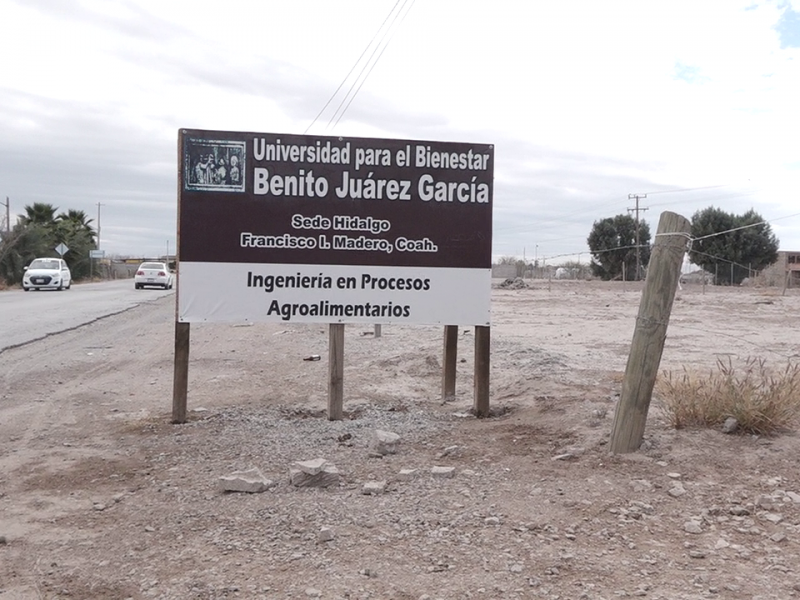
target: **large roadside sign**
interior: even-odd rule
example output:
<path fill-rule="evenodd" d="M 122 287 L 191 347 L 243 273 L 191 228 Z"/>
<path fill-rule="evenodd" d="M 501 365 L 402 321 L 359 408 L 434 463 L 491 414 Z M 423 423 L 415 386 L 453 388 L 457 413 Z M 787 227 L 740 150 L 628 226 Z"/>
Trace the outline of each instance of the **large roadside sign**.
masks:
<path fill-rule="evenodd" d="M 178 318 L 179 322 L 268 321 L 337 323 L 383 323 L 489 325 L 494 148 L 486 144 L 192 130 L 179 131 L 179 255 Z"/>

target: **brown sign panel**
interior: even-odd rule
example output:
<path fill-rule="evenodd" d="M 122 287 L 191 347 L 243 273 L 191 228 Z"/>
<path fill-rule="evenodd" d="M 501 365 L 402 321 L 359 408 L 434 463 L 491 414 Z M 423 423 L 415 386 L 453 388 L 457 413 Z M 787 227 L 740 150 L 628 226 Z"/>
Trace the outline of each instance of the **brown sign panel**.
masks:
<path fill-rule="evenodd" d="M 491 242 L 494 153 L 492 145 L 464 143 L 192 130 L 181 130 L 179 142 L 181 161 L 179 180 L 179 259 L 184 262 L 475 268 L 491 268 Z"/>

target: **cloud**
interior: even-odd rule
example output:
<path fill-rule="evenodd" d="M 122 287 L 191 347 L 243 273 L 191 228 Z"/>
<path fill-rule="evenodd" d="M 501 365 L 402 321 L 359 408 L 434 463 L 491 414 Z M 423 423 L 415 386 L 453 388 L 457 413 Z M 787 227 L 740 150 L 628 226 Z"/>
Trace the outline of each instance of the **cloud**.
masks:
<path fill-rule="evenodd" d="M 709 80 L 709 78 L 702 75 L 699 68 L 697 67 L 684 64 L 679 61 L 675 63 L 674 74 L 675 79 L 678 79 L 693 84 L 703 83 Z"/>
<path fill-rule="evenodd" d="M 791 48 L 800 48 L 800 12 L 793 10 L 791 5 L 787 3 L 775 27 L 779 35 L 780 45 L 782 49 Z"/>

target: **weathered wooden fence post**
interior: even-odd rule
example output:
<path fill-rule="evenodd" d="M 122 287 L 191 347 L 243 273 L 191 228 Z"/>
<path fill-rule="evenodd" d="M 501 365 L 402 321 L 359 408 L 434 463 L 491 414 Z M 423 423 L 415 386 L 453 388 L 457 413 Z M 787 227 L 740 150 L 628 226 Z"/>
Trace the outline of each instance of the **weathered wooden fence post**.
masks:
<path fill-rule="evenodd" d="M 663 212 L 660 217 L 658 229 L 650 260 L 623 383 L 621 395 L 615 414 L 610 441 L 610 452 L 615 453 L 629 453 L 637 450 L 642 442 L 646 420 L 663 350 L 669 318 L 679 279 L 683 255 L 686 251 L 692 224 L 685 218 L 672 212 Z"/>
<path fill-rule="evenodd" d="M 459 329 L 457 325 L 446 325 L 444 328 L 443 353 L 442 390 L 442 403 L 455 399 L 456 384 L 458 333 Z"/>
<path fill-rule="evenodd" d="M 473 409 L 476 416 L 480 418 L 488 417 L 490 413 L 490 334 L 491 330 L 490 326 L 475 326 L 474 357 L 474 400 Z"/>
<path fill-rule="evenodd" d="M 334 420 L 343 420 L 343 381 L 344 359 L 344 339 L 345 325 L 341 323 L 333 323 L 329 325 L 329 362 L 328 366 L 329 374 L 328 399 L 328 420 Z"/>
<path fill-rule="evenodd" d="M 175 321 L 174 357 L 173 392 L 172 424 L 178 424 L 186 423 L 187 418 L 188 371 L 190 340 L 190 323 Z"/>

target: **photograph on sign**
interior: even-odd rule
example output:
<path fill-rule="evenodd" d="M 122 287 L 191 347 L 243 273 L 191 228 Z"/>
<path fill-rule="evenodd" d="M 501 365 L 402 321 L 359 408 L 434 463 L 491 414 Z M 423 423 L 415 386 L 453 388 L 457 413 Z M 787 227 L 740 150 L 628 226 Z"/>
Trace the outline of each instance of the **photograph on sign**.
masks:
<path fill-rule="evenodd" d="M 224 191 L 243 192 L 245 188 L 246 149 L 243 142 L 237 142 L 203 139 L 187 139 L 184 148 L 184 176 L 183 180 L 185 189 L 190 190 Z"/>
<path fill-rule="evenodd" d="M 182 162 L 179 189 L 179 270 L 178 319 L 182 322 L 260 321 L 489 325 L 490 317 L 491 248 L 494 147 L 488 144 L 189 130 L 182 130 L 178 138 Z"/>

